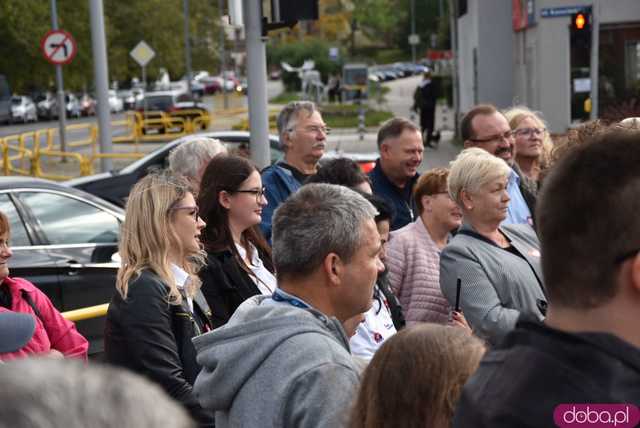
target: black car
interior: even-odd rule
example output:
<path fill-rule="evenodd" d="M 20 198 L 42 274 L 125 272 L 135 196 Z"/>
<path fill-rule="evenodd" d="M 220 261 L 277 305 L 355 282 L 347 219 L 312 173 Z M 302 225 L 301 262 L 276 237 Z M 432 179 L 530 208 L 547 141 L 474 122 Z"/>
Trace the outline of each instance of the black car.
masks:
<path fill-rule="evenodd" d="M 68 186 L 46 180 L 18 177 L 0 177 L 0 211 L 4 212 L 10 220 L 12 257 L 9 262 L 10 276 L 26 278 L 38 287 L 49 297 L 56 308 L 62 312 L 109 302 L 115 291 L 115 280 L 119 263 L 115 263 L 120 227 L 124 219 L 124 213 L 122 209 L 99 198 Z M 104 317 L 77 322 L 77 328 L 90 342 L 89 354 L 96 354 L 103 350 Z"/>
<path fill-rule="evenodd" d="M 249 142 L 249 133 L 244 131 L 226 131 L 224 132 L 209 132 L 189 135 L 170 142 L 140 159 L 120 170 L 97 174 L 85 177 L 80 177 L 66 182 L 67 185 L 89 192 L 117 205 L 124 207 L 127 198 L 131 188 L 138 180 L 147 175 L 149 171 L 168 168 L 168 156 L 171 150 L 184 142 L 204 137 L 216 138 L 224 142 L 230 152 L 248 152 Z M 283 154 L 276 136 L 270 135 L 271 163 L 281 158 Z"/>

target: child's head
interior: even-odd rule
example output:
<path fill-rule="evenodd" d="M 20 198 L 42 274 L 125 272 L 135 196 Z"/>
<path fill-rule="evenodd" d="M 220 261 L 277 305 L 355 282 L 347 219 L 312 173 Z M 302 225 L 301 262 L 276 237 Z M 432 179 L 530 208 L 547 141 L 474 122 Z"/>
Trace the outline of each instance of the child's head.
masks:
<path fill-rule="evenodd" d="M 464 330 L 456 327 L 433 324 L 421 324 L 403 330 L 387 340 L 376 353 L 364 373 L 357 400 L 352 410 L 350 424 L 350 428 L 397 427 L 446 427 L 450 426 L 455 406 L 464 384 L 477 368 L 485 350 L 482 341 Z"/>

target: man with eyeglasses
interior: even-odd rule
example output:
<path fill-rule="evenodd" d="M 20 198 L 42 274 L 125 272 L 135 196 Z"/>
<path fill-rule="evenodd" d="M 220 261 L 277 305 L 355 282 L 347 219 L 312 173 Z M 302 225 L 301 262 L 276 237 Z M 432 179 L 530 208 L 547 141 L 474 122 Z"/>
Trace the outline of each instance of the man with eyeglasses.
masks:
<path fill-rule="evenodd" d="M 583 426 L 614 426 L 612 414 L 618 414 L 617 426 L 636 426 L 638 422 L 637 406 L 640 401 L 640 330 L 637 325 L 640 302 L 640 223 L 637 218 L 640 202 L 640 132 L 613 127 L 588 137 L 569 149 L 548 174 L 539 195 L 537 228 L 540 236 L 544 284 L 549 303 L 544 323 L 521 317 L 515 328 L 497 347 L 486 354 L 478 369 L 466 384 L 457 405 L 453 428 L 579 426 L 568 422 L 589 419 Z M 601 416 L 601 424 L 593 423 L 593 416 Z M 607 407 L 596 403 L 610 403 Z"/>
<path fill-rule="evenodd" d="M 265 188 L 268 205 L 263 209 L 261 229 L 267 240 L 271 241 L 271 224 L 274 211 L 291 194 L 298 190 L 307 178 L 317 173 L 318 163 L 325 152 L 326 138 L 330 131 L 324 122 L 320 113 L 313 102 L 305 101 L 295 101 L 286 105 L 279 114 L 277 120 L 277 125 L 281 146 L 284 152 L 284 159 L 271 166 L 264 169 L 262 173 L 262 181 Z"/>
<path fill-rule="evenodd" d="M 492 105 L 484 104 L 473 107 L 461 120 L 461 134 L 464 141 L 464 148 L 478 147 L 504 160 L 511 168 L 507 188 L 510 198 L 507 214 L 504 224 L 528 224 L 533 226 L 533 214 L 535 210 L 535 196 L 524 186 L 524 178 L 515 161 L 515 144 L 514 135 L 506 118 Z"/>

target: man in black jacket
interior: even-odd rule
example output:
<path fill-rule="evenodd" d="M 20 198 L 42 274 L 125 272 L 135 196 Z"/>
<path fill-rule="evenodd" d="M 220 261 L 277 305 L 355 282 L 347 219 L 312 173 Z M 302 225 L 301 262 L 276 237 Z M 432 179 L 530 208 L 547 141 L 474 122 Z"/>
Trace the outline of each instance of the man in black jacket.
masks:
<path fill-rule="evenodd" d="M 454 417 L 454 427 L 538 427 L 567 426 L 571 420 L 598 419 L 616 421 L 616 426 L 636 426 L 640 418 L 637 406 L 640 401 L 640 330 L 637 325 L 640 302 L 640 222 L 636 219 L 640 205 L 640 133 L 635 131 L 610 130 L 575 149 L 560 161 L 545 180 L 537 210 L 544 276 L 549 305 L 545 324 L 522 319 L 501 345 L 487 353 L 475 374 L 465 386 Z M 609 403 L 606 408 L 598 403 Z"/>
<path fill-rule="evenodd" d="M 431 70 L 427 69 L 423 76 L 423 80 L 419 84 L 414 93 L 414 102 L 412 110 L 420 112 L 420 124 L 425 147 L 434 147 L 432 143 L 440 138 L 434 134 L 435 119 L 435 115 L 437 99 L 437 88 L 435 83 L 432 79 Z"/>

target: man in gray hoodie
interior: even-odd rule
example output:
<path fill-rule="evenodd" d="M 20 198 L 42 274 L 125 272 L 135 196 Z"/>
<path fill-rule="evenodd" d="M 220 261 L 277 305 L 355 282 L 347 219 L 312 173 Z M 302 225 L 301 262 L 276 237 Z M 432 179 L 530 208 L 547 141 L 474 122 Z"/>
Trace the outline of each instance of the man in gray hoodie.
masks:
<path fill-rule="evenodd" d="M 348 408 L 356 392 L 359 371 L 354 364 L 342 323 L 369 308 L 377 275 L 385 268 L 378 257 L 382 247 L 374 219 L 377 213 L 374 207 L 359 194 L 345 187 L 323 184 L 310 184 L 292 195 L 276 211 L 273 223 L 273 256 L 279 285 L 272 296 L 262 297 L 242 306 L 223 327 L 194 339 L 202 370 L 195 383 L 194 389 L 202 405 L 215 411 L 217 427 L 338 427 L 345 424 Z"/>

